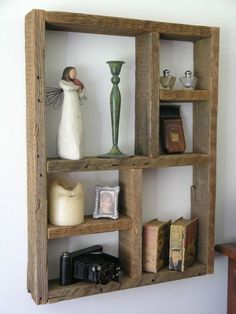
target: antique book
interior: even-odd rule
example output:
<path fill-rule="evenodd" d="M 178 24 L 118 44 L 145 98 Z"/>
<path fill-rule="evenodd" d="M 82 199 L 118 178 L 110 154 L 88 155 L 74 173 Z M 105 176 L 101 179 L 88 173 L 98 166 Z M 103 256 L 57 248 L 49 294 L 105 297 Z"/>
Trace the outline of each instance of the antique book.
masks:
<path fill-rule="evenodd" d="M 142 252 L 143 256 L 142 260 L 143 266 L 143 271 L 155 273 L 161 268 L 165 265 L 168 265 L 169 246 L 169 242 L 170 230 L 171 220 L 165 222 L 154 219 L 144 225 L 143 230 L 143 241 Z"/>
<path fill-rule="evenodd" d="M 160 108 L 160 136 L 161 142 L 163 149 L 166 153 L 182 153 L 184 152 L 186 147 L 184 134 L 181 116 L 180 114 L 180 110 L 179 106 L 167 106 L 161 105 Z"/>
<path fill-rule="evenodd" d="M 198 217 L 192 220 L 184 219 L 181 217 L 173 223 L 170 228 L 170 237 L 169 260 L 169 269 L 180 271 L 184 271 L 186 267 L 192 265 L 197 259 L 197 254 L 198 232 Z"/>

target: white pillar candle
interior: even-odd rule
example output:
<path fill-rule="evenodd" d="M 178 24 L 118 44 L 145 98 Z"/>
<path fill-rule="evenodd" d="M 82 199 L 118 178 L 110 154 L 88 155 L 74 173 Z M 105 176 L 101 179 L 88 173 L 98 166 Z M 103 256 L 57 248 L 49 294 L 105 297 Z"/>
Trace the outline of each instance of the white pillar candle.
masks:
<path fill-rule="evenodd" d="M 83 186 L 79 182 L 73 185 L 73 184 L 64 181 L 58 180 L 53 180 L 50 186 L 49 195 L 49 222 L 52 224 L 62 226 L 70 226 L 77 225 L 83 223 L 84 219 L 84 191 Z"/>

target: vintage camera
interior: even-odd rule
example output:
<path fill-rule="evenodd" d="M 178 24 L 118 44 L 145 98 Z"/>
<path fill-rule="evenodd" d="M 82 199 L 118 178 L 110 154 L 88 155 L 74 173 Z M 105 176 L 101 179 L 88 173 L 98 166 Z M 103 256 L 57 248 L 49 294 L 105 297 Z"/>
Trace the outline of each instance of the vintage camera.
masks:
<path fill-rule="evenodd" d="M 81 280 L 87 280 L 96 283 L 106 284 L 110 281 L 115 281 L 119 282 L 121 275 L 122 270 L 121 265 L 119 258 L 110 255 L 103 252 L 103 247 L 100 245 L 96 245 L 80 250 L 69 253 L 70 252 L 65 252 L 61 254 L 60 261 L 60 285 L 68 285 Z"/>

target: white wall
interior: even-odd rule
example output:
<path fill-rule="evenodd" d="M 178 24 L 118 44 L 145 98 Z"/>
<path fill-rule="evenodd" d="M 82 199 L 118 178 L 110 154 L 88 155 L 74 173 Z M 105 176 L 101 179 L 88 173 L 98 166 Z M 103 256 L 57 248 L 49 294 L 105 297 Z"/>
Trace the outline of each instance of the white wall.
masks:
<path fill-rule="evenodd" d="M 131 313 L 145 313 L 220 314 L 226 313 L 227 259 L 217 254 L 215 261 L 215 273 L 211 275 L 175 282 L 127 290 L 36 307 L 26 289 L 27 242 L 26 179 L 25 82 L 24 37 L 24 15 L 33 8 L 39 8 L 47 10 L 77 12 L 203 25 L 217 26 L 221 27 L 218 135 L 217 189 L 216 212 L 216 243 L 231 241 L 236 239 L 234 205 L 236 201 L 236 194 L 234 190 L 236 172 L 234 136 L 236 132 L 234 94 L 234 74 L 236 66 L 236 36 L 235 32 L 236 4 L 232 1 L 208 0 L 168 1 L 150 0 L 140 2 L 132 0 L 68 1 L 63 2 L 38 0 L 8 1 L 0 1 L 0 10 L 1 74 L 0 134 L 1 160 L 0 165 L 1 181 L 0 214 L 0 266 L 0 314 L 29 313 L 59 314 L 64 313 Z M 101 42 L 98 46 L 93 35 L 81 35 L 77 45 L 73 37 L 78 35 L 73 34 L 68 37 L 69 46 L 73 51 L 62 57 L 58 50 L 52 51 L 58 43 L 56 40 L 48 51 L 47 59 L 55 56 L 54 63 L 47 65 L 47 81 L 56 84 L 58 74 L 67 63 L 72 63 L 79 68 L 81 79 L 86 83 L 88 100 L 82 110 L 87 124 L 87 135 L 87 152 L 91 154 L 101 153 L 110 148 L 110 139 L 105 135 L 110 133 L 108 125 L 99 128 L 98 120 L 93 119 L 107 110 L 110 87 L 110 74 L 104 62 L 114 57 L 125 59 L 126 63 L 120 75 L 121 79 L 122 101 L 127 101 L 128 105 L 124 107 L 120 144 L 123 149 L 132 152 L 133 131 L 132 126 L 134 100 L 133 95 L 134 60 L 132 39 L 120 38 L 121 42 L 100 38 Z M 167 217 L 174 218 L 180 213 L 188 216 L 189 208 L 189 194 L 188 189 L 191 182 L 191 167 L 164 169 L 157 172 L 147 171 L 144 178 L 144 199 L 143 204 L 145 208 L 144 221 L 157 214 L 163 219 Z M 56 241 L 49 246 L 54 248 L 49 260 L 49 268 L 54 265 L 57 256 L 66 245 L 71 249 L 93 242 L 94 238 L 89 238 Z M 107 235 L 100 235 L 99 239 L 110 252 L 116 252 L 117 233 Z M 176 207 L 162 196 L 167 192 L 163 187 L 168 184 L 167 188 L 173 191 L 173 201 Z M 79 178 L 92 190 L 91 178 L 84 176 Z M 55 122 L 59 114 L 49 109 L 51 116 Z M 110 182 L 115 182 L 117 173 L 112 173 L 109 177 Z M 183 60 L 183 67 L 190 66 L 191 60 Z M 191 110 L 185 108 L 186 117 L 190 116 Z M 124 136 L 128 131 L 131 136 L 131 141 Z M 101 174 L 96 180 L 104 182 L 104 178 Z M 87 211 L 93 210 L 91 200 Z M 189 47 L 177 48 L 177 53 Z M 53 143 L 53 128 L 50 132 L 52 137 L 49 141 Z M 78 49 L 80 60 L 75 58 Z M 173 69 L 175 56 L 171 58 Z M 175 184 L 169 184 L 170 176 Z M 153 207 L 158 205 L 158 214 Z M 100 51 L 93 57 L 96 51 L 94 47 Z M 154 191 L 158 188 L 158 198 Z M 185 127 L 191 129 L 191 123 Z M 166 60 L 162 60 L 164 68 Z M 176 182 L 179 186 L 176 191 Z"/>

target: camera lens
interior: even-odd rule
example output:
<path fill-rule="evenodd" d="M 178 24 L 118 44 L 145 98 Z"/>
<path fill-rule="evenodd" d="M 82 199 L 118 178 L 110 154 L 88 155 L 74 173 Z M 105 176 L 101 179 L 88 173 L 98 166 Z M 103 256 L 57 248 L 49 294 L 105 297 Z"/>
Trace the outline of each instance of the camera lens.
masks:
<path fill-rule="evenodd" d="M 105 266 L 104 264 L 101 270 L 100 275 L 100 276 L 99 280 L 101 284 L 106 284 L 110 281 L 112 280 L 114 272 L 113 266 L 109 264 L 105 264 Z"/>

